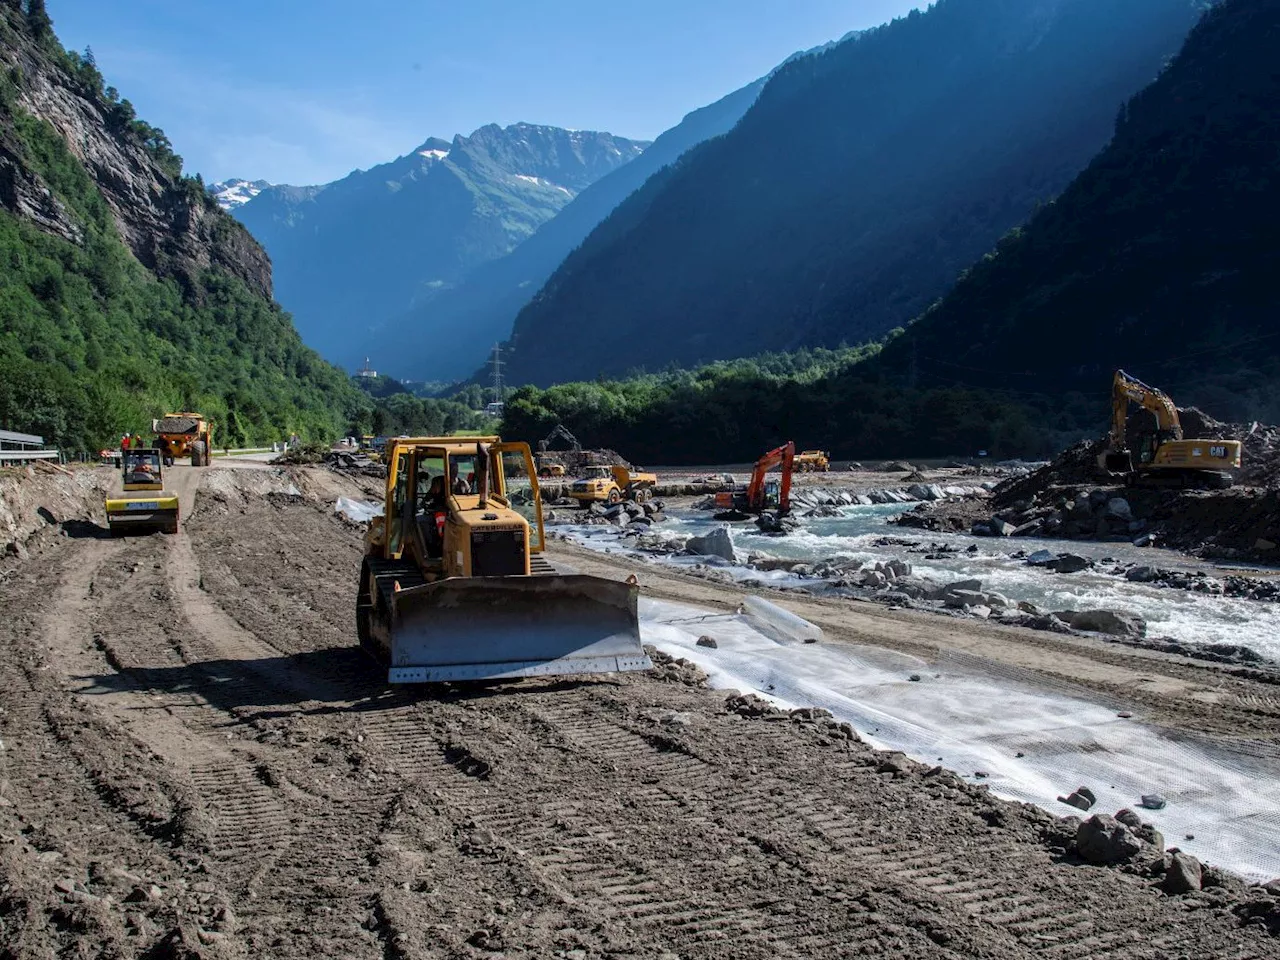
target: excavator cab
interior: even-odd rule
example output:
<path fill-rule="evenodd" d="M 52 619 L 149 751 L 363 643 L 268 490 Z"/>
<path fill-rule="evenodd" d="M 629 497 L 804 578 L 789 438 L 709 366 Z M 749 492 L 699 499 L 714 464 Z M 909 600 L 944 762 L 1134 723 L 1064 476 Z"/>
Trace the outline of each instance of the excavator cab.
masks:
<path fill-rule="evenodd" d="M 781 500 L 781 481 L 778 479 L 770 479 L 765 482 L 763 492 L 763 508 L 766 510 L 778 510 Z"/>
<path fill-rule="evenodd" d="M 540 496 L 528 446 L 486 437 L 402 439 L 390 445 L 385 516 L 370 526 L 358 592 L 357 629 L 361 646 L 387 668 L 390 683 L 428 682 L 643 670 L 653 666 L 639 639 L 637 584 L 555 571 L 541 556 L 544 540 Z"/>

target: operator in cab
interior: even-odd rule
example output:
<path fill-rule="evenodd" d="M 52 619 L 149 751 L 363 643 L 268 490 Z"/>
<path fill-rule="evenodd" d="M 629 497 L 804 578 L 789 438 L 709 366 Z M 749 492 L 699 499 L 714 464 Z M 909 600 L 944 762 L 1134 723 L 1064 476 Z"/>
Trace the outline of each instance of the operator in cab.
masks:
<path fill-rule="evenodd" d="M 439 558 L 443 556 L 444 527 L 447 515 L 447 499 L 443 475 L 432 476 L 424 503 L 424 511 L 426 515 L 425 536 L 428 557 Z"/>

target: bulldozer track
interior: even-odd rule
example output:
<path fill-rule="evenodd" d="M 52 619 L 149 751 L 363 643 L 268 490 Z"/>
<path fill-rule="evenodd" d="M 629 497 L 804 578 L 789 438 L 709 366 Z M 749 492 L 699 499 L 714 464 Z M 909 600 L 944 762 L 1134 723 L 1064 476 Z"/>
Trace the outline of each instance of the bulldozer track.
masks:
<path fill-rule="evenodd" d="M 227 757 L 193 766 L 189 773 L 203 807 L 210 814 L 214 824 L 209 841 L 212 854 L 220 859 L 233 861 L 252 860 L 260 865 L 263 858 L 270 857 L 289 844 L 295 835 L 291 819 L 273 790 L 258 780 L 251 765 Z"/>
<path fill-rule="evenodd" d="M 634 798 L 667 809 L 676 797 L 701 831 L 724 830 L 722 820 L 757 823 L 769 834 L 783 837 L 794 851 L 817 845 L 823 853 L 848 859 L 851 871 L 878 876 L 903 885 L 911 885 L 938 902 L 946 902 L 1013 942 L 1059 960 L 1083 960 L 1090 957 L 1165 957 L 1194 946 L 1191 942 L 1169 935 L 1163 922 L 1145 928 L 1126 921 L 1108 924 L 1095 905 L 1070 907 L 1051 889 L 1028 891 L 1025 877 L 1042 875 L 1050 865 L 1048 852 L 1025 844 L 987 842 L 970 850 L 982 862 L 977 870 L 959 872 L 956 851 L 914 841 L 876 842 L 865 812 L 815 794 L 810 788 L 768 775 L 758 775 L 745 782 L 708 763 L 604 718 L 599 710 L 581 712 L 543 701 L 536 711 L 577 745 L 642 778 Z M 838 771 L 825 770 L 828 789 L 840 789 Z M 849 766 L 839 773 L 873 768 Z"/>

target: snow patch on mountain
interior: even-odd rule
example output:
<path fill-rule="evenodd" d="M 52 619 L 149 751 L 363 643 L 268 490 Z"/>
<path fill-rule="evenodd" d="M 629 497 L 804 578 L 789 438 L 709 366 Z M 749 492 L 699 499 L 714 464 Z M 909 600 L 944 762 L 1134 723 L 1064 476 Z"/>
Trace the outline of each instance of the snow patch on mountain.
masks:
<path fill-rule="evenodd" d="M 539 186 L 551 187 L 558 190 L 571 197 L 574 196 L 574 192 L 563 186 L 546 179 L 524 174 L 513 174 L 512 176 L 516 179 Z M 615 150 L 614 153 L 620 153 Z"/>
<path fill-rule="evenodd" d="M 229 211 L 236 209 L 255 197 L 264 189 L 273 185 L 264 180 L 249 181 L 237 178 L 227 180 L 214 183 L 207 188 L 209 192 L 223 209 Z"/>

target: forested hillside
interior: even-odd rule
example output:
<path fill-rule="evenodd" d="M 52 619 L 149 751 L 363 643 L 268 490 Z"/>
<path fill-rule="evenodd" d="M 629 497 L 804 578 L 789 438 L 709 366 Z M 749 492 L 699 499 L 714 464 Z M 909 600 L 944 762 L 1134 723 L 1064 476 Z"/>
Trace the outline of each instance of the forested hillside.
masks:
<path fill-rule="evenodd" d="M 1225 419 L 1280 420 L 1280 283 L 1280 69 L 1280 1 L 1229 0 L 1211 11 L 1161 78 L 1133 98 L 1121 112 L 1112 142 L 1055 202 L 1007 237 L 871 367 L 921 382 L 1016 388 L 1028 396 L 1059 397 L 1076 389 L 1101 400 L 1116 365 L 1170 391 L 1178 402 L 1198 404 Z"/>
<path fill-rule="evenodd" d="M 548 382 L 777 350 L 863 341 L 910 321 L 951 285 L 959 273 L 1038 206 L 1054 197 L 1107 141 L 1118 106 L 1155 76 L 1194 22 L 1198 8 L 1185 0 L 942 0 L 931 7 L 779 69 L 734 130 L 689 152 L 618 207 L 562 265 L 517 319 L 509 356 L 513 382 Z M 608 336 L 574 337 L 566 350 L 565 330 L 608 331 Z"/>
<path fill-rule="evenodd" d="M 71 450 L 93 450 L 129 430 L 149 430 L 151 418 L 171 408 L 198 409 L 216 419 L 220 437 L 233 444 L 276 439 L 294 432 L 307 437 L 335 436 L 354 418 L 371 417 L 373 404 L 300 341 L 287 315 L 271 302 L 270 262 L 245 230 L 216 206 L 197 178 L 182 177 L 182 163 L 162 131 L 136 118 L 131 103 L 105 84 L 92 58 L 63 50 L 41 0 L 4 0 L 0 7 L 0 357 L 0 427 L 37 433 Z"/>
<path fill-rule="evenodd" d="M 984 448 L 999 453 L 1049 455 L 1057 450 L 1073 425 L 1052 416 L 1042 417 L 989 391 L 956 388 L 908 389 L 858 376 L 880 348 L 874 345 L 830 351 L 821 349 L 719 362 L 696 369 L 611 381 L 573 382 L 546 388 L 522 387 L 506 402 L 503 435 L 531 442 L 545 436 L 556 423 L 564 423 L 586 446 L 615 446 L 636 461 L 652 464 L 701 464 L 751 461 L 789 439 L 802 446 L 829 449 L 838 457 L 869 457 L 971 455 Z"/>
<path fill-rule="evenodd" d="M 1280 79 L 1274 52 L 1280 48 L 1280 0 L 1226 0 L 1208 13 L 1160 76 L 1123 106 L 1111 142 L 1051 205 L 1047 206 L 972 267 L 949 295 L 882 348 L 837 364 L 720 364 L 689 374 L 522 389 L 508 405 L 508 433 L 536 437 L 546 424 L 562 420 L 588 444 L 612 437 L 637 458 L 695 463 L 745 459 L 783 439 L 830 447 L 838 457 L 931 456 L 987 450 L 1001 456 L 1053 454 L 1070 438 L 1105 431 L 1111 373 L 1118 365 L 1170 391 L 1178 402 L 1199 404 L 1219 418 L 1277 420 L 1280 378 L 1280 287 L 1280 167 Z"/>
<path fill-rule="evenodd" d="M 507 254 L 593 183 L 642 154 L 647 144 L 604 133 L 519 123 L 504 128 L 491 124 L 451 141 L 432 137 L 404 156 L 326 185 L 306 187 L 269 186 L 233 211 L 272 255 L 278 300 L 291 311 L 306 342 L 330 360 L 353 367 L 368 354 L 380 366 L 398 362 L 410 340 L 413 355 L 423 358 L 443 349 L 429 322 L 416 329 L 394 331 L 401 338 L 389 344 L 380 333 L 370 342 L 370 332 L 419 305 L 429 316 L 432 302 L 482 264 Z M 433 372 L 397 366 L 396 372 L 421 378 L 435 376 Z M 483 352 L 467 358 L 467 363 L 481 360 Z"/>

